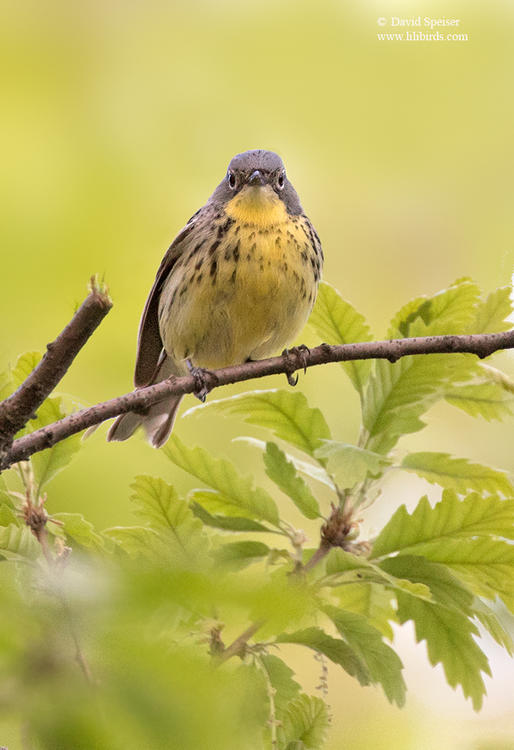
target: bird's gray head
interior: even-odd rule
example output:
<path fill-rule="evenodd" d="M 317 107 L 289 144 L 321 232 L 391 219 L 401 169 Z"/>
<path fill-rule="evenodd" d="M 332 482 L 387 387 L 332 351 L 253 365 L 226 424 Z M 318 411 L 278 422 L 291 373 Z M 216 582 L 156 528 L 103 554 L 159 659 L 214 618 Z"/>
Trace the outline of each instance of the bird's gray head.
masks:
<path fill-rule="evenodd" d="M 222 206 L 226 205 L 236 195 L 247 188 L 266 188 L 268 193 L 272 189 L 285 206 L 289 215 L 297 215 L 303 213 L 298 196 L 292 185 L 288 180 L 282 159 L 274 152 L 263 150 L 249 150 L 233 157 L 229 164 L 226 175 L 211 197 L 211 201 Z"/>

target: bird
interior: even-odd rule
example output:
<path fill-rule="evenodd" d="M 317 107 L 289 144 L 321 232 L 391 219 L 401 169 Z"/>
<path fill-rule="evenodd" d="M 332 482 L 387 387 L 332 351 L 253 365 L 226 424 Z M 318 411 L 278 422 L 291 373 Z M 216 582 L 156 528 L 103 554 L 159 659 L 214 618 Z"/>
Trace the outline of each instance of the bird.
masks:
<path fill-rule="evenodd" d="M 173 240 L 160 265 L 143 311 L 139 327 L 134 382 L 136 389 L 193 371 L 209 370 L 267 357 L 287 348 L 305 324 L 315 301 L 323 264 L 323 253 L 319 236 L 303 210 L 298 196 L 288 177 L 281 157 L 272 151 L 257 149 L 237 154 L 231 159 L 226 174 L 204 206 L 197 211 Z M 168 440 L 182 396 L 174 394 L 148 408 L 144 413 L 129 412 L 118 417 L 108 432 L 108 441 L 126 441 L 141 424 L 151 444 L 158 449 Z"/>

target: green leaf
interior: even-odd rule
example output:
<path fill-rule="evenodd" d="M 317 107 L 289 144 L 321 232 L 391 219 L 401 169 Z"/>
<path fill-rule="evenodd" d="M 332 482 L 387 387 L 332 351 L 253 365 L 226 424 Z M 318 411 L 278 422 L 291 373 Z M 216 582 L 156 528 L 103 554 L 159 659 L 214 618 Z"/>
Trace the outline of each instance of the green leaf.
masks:
<path fill-rule="evenodd" d="M 427 335 L 459 334 L 468 332 L 469 328 L 475 320 L 476 308 L 480 298 L 480 289 L 472 280 L 464 278 L 455 282 L 449 288 L 442 290 L 431 297 L 423 301 L 414 314 L 410 313 L 408 327 L 408 336 L 419 335 L 420 326 L 427 329 Z"/>
<path fill-rule="evenodd" d="M 362 557 L 357 556 L 338 548 L 332 548 L 325 561 L 326 577 L 321 579 L 318 585 L 335 587 L 355 583 L 379 583 L 390 589 L 404 591 L 413 596 L 431 600 L 430 590 L 427 585 L 409 580 L 410 576 L 398 577 L 389 573 L 381 567 Z"/>
<path fill-rule="evenodd" d="M 323 342 L 333 345 L 338 345 L 359 342 L 372 341 L 372 335 L 363 315 L 357 312 L 354 307 L 343 299 L 337 290 L 327 283 L 323 281 L 319 287 L 316 303 L 309 319 L 308 323 L 321 338 Z M 369 375 L 372 362 L 365 360 L 341 363 L 357 391 L 362 395 L 364 387 Z"/>
<path fill-rule="evenodd" d="M 290 702 L 281 718 L 281 724 L 278 729 L 277 734 L 280 750 L 319 750 L 324 744 L 330 723 L 330 719 L 327 706 L 323 700 L 317 697 L 308 696 L 303 693 Z"/>
<path fill-rule="evenodd" d="M 368 622 L 390 640 L 393 640 L 393 631 L 389 623 L 397 618 L 392 605 L 394 594 L 383 585 L 369 582 L 358 582 L 341 586 L 337 591 L 338 604 L 344 609 L 365 616 Z"/>
<path fill-rule="evenodd" d="M 233 465 L 225 459 L 216 459 L 201 447 L 188 448 L 174 434 L 163 449 L 166 456 L 175 464 L 212 488 L 220 494 L 221 498 L 231 505 L 250 512 L 256 519 L 268 521 L 277 527 L 279 520 L 278 510 L 275 503 L 269 494 L 260 488 L 254 488 L 252 479 L 248 477 L 242 477 Z"/>
<path fill-rule="evenodd" d="M 27 526 L 12 525 L 0 527 L 0 556 L 10 560 L 34 560 L 40 556 L 40 546 L 31 531 Z"/>
<path fill-rule="evenodd" d="M 266 443 L 266 451 L 263 455 L 266 473 L 284 493 L 290 497 L 298 508 L 307 519 L 314 519 L 320 517 L 321 513 L 318 503 L 305 481 L 298 475 L 292 462 L 288 461 L 284 452 L 273 442 Z"/>
<path fill-rule="evenodd" d="M 110 540 L 114 541 L 117 546 L 131 558 L 144 558 L 149 559 L 156 563 L 162 562 L 161 553 L 163 553 L 163 547 L 162 540 L 158 533 L 149 527 L 138 526 L 126 527 L 118 526 L 109 528 L 103 531 L 103 535 Z"/>
<path fill-rule="evenodd" d="M 471 698 L 475 710 L 479 710 L 486 692 L 481 673 L 491 674 L 487 658 L 471 636 L 479 634 L 476 628 L 465 615 L 458 611 L 398 593 L 398 618 L 402 624 L 409 620 L 414 622 L 417 642 L 426 641 L 429 660 L 432 665 L 442 663 L 448 684 L 454 688 L 461 684 L 464 695 Z"/>
<path fill-rule="evenodd" d="M 514 496 L 514 488 L 504 472 L 483 465 L 472 463 L 465 459 L 453 457 L 446 453 L 432 452 L 419 452 L 405 455 L 400 467 L 412 472 L 432 483 L 440 485 L 445 488 L 452 489 L 461 494 L 471 491 L 492 494 L 501 494 L 508 498 Z"/>
<path fill-rule="evenodd" d="M 477 307 L 475 320 L 471 328 L 470 333 L 491 333 L 504 331 L 512 328 L 512 324 L 508 319 L 512 312 L 512 304 L 511 300 L 512 286 L 508 285 L 499 288 L 490 293 L 484 301 L 480 301 Z"/>
<path fill-rule="evenodd" d="M 460 500 L 454 492 L 445 490 L 441 502 L 431 507 L 426 496 L 421 499 L 411 516 L 404 505 L 400 506 L 374 542 L 371 557 L 376 558 L 398 551 L 411 551 L 417 554 L 417 546 L 433 540 L 489 535 L 493 534 L 511 539 L 514 538 L 514 500 L 501 500 L 495 497 L 483 497 L 474 493 Z"/>
<path fill-rule="evenodd" d="M 486 537 L 459 539 L 443 539 L 426 543 L 416 548 L 416 554 L 422 555 L 429 560 L 446 565 L 479 596 L 494 599 L 496 595 L 500 596 L 508 607 L 514 611 L 514 545 L 497 539 Z"/>
<path fill-rule="evenodd" d="M 425 295 L 411 300 L 404 304 L 394 316 L 387 331 L 387 339 L 404 338 L 409 337 L 409 329 L 411 324 L 422 315 L 423 307 L 429 298 Z"/>
<path fill-rule="evenodd" d="M 402 674 L 403 664 L 393 649 L 383 642 L 381 633 L 371 625 L 363 615 L 330 606 L 324 606 L 323 610 L 332 621 L 342 637 L 355 651 L 366 665 L 373 683 L 379 683 L 382 687 L 386 696 L 390 702 L 395 703 L 400 707 L 404 704 L 406 688 Z"/>
<path fill-rule="evenodd" d="M 385 360 L 378 360 L 368 384 L 363 405 L 363 423 L 367 433 L 366 448 L 377 453 L 387 454 L 403 435 L 421 430 L 426 425 L 420 418 L 436 400 L 440 399 L 442 386 L 447 386 L 454 374 L 455 358 L 461 359 L 467 355 L 452 354 L 448 355 L 431 354 L 424 356 L 405 356 L 393 364 Z"/>
<path fill-rule="evenodd" d="M 10 395 L 13 390 L 13 386 L 12 373 L 9 371 L 0 372 L 0 401 L 4 400 Z"/>
<path fill-rule="evenodd" d="M 100 534 L 95 531 L 93 524 L 86 520 L 82 514 L 76 513 L 54 513 L 51 518 L 62 522 L 62 529 L 66 535 L 78 544 L 86 548 L 101 550 L 105 548 L 105 541 Z"/>
<path fill-rule="evenodd" d="M 474 417 L 480 416 L 489 421 L 494 420 L 500 420 L 514 413 L 514 396 L 498 383 L 485 382 L 450 386 L 443 390 L 443 395 L 447 402 Z"/>
<path fill-rule="evenodd" d="M 0 526 L 8 526 L 12 524 L 16 526 L 21 526 L 21 519 L 16 516 L 14 509 L 12 505 L 7 503 L 0 500 Z"/>
<path fill-rule="evenodd" d="M 295 467 L 298 472 L 307 476 L 321 483 L 335 491 L 335 485 L 330 476 L 324 467 L 318 464 L 311 463 L 298 458 L 289 453 L 285 453 L 286 458 Z M 266 442 L 252 437 L 245 436 L 234 438 L 234 442 L 242 442 L 246 444 L 257 448 L 264 453 L 266 449 Z"/>
<path fill-rule="evenodd" d="M 456 610 L 467 615 L 471 614 L 473 596 L 471 592 L 446 566 L 420 556 L 408 555 L 401 555 L 383 560 L 378 566 L 387 573 L 397 578 L 409 580 L 413 583 L 422 584 L 428 588 L 432 596 L 432 601 L 445 607 Z M 410 593 L 399 590 L 398 594 Z"/>
<path fill-rule="evenodd" d="M 282 659 L 274 655 L 264 654 L 258 659 L 266 673 L 269 682 L 275 691 L 274 698 L 275 706 L 277 713 L 281 713 L 286 707 L 288 703 L 296 697 L 300 691 L 300 685 L 293 679 L 294 673 L 285 663 Z"/>
<path fill-rule="evenodd" d="M 10 494 L 9 489 L 2 475 L 0 473 L 0 502 L 7 505 L 12 508 L 14 504 Z"/>
<path fill-rule="evenodd" d="M 52 447 L 37 453 L 31 457 L 31 462 L 34 472 L 38 492 L 56 476 L 61 470 L 67 466 L 81 446 L 80 434 L 75 434 L 57 443 Z M 45 400 L 37 412 L 37 417 L 29 423 L 31 432 L 58 420 L 65 416 L 62 406 L 61 397 L 53 397 Z"/>
<path fill-rule="evenodd" d="M 139 475 L 131 485 L 133 492 L 131 499 L 136 505 L 136 515 L 140 518 L 165 539 L 168 546 L 171 542 L 177 551 L 187 556 L 199 553 L 205 545 L 205 539 L 202 534 L 203 525 L 199 519 L 195 517 L 188 504 L 178 496 L 174 487 L 161 479 L 145 475 Z"/>
<path fill-rule="evenodd" d="M 388 453 L 402 435 L 418 431 L 425 426 L 420 418 L 434 402 L 442 396 L 442 388 L 450 383 L 468 378 L 474 363 L 474 357 L 465 354 L 445 355 L 434 354 L 423 356 L 406 356 L 393 364 L 384 360 L 377 360 L 363 400 L 363 422 L 367 432 L 366 448 L 379 453 Z M 478 287 L 467 279 L 456 283 L 451 287 L 416 305 L 405 308 L 403 314 L 394 318 L 394 325 L 410 336 L 425 336 L 466 332 L 475 315 L 475 307 L 479 293 Z"/>
<path fill-rule="evenodd" d="M 12 374 L 12 378 L 16 387 L 19 387 L 27 378 L 39 363 L 42 358 L 42 354 L 34 351 L 32 352 L 27 352 L 19 356 L 13 369 Z"/>
<path fill-rule="evenodd" d="M 215 550 L 213 554 L 214 560 L 217 565 L 227 565 L 231 567 L 241 568 L 258 561 L 269 555 L 270 549 L 267 545 L 256 541 L 241 541 L 239 542 L 227 543 L 223 544 Z"/>
<path fill-rule="evenodd" d="M 201 520 L 204 525 L 229 531 L 238 532 L 251 531 L 272 533 L 276 533 L 271 529 L 249 518 L 233 516 L 228 516 L 216 514 L 212 515 L 201 505 L 197 502 L 193 502 L 190 507 L 194 515 Z"/>
<path fill-rule="evenodd" d="M 291 643 L 303 645 L 323 654 L 333 662 L 339 665 L 347 672 L 358 679 L 361 685 L 366 685 L 370 684 L 370 677 L 369 672 L 356 652 L 340 639 L 336 639 L 326 633 L 321 629 L 317 627 L 310 627 L 305 629 L 296 631 L 292 633 L 284 633 L 278 636 L 276 640 L 277 643 Z"/>
<path fill-rule="evenodd" d="M 305 395 L 299 391 L 294 392 L 276 389 L 239 394 L 235 396 L 210 402 L 187 411 L 186 415 L 205 409 L 242 416 L 246 422 L 264 427 L 272 431 L 275 436 L 286 441 L 312 456 L 321 439 L 329 439 L 331 435 L 327 424 L 320 410 L 309 406 Z"/>
<path fill-rule="evenodd" d="M 465 697 L 471 697 L 476 711 L 480 708 L 485 690 L 480 671 L 490 674 L 488 663 L 486 658 L 473 639 L 472 635 L 478 635 L 478 631 L 469 618 L 473 615 L 473 595 L 450 571 L 446 566 L 421 557 L 409 555 L 399 555 L 383 561 L 380 566 L 392 575 L 401 576 L 428 585 L 433 596 L 433 602 L 411 597 L 400 591 L 397 596 L 398 606 L 398 618 L 401 624 L 410 619 L 414 620 L 417 641 L 426 640 L 429 659 L 432 665 L 442 663 L 448 683 L 453 687 L 461 684 Z"/>
<path fill-rule="evenodd" d="M 384 468 L 392 462 L 382 455 L 369 451 L 354 445 L 331 440 L 324 440 L 321 446 L 315 453 L 316 457 L 328 460 L 328 468 L 336 480 L 337 485 L 341 488 L 350 488 L 366 479 L 368 475 L 376 477 L 383 473 Z"/>
<path fill-rule="evenodd" d="M 475 617 L 489 633 L 497 643 L 507 651 L 510 656 L 514 656 L 514 644 L 512 638 L 503 626 L 496 612 L 481 599 L 475 598 L 473 605 L 473 613 Z"/>

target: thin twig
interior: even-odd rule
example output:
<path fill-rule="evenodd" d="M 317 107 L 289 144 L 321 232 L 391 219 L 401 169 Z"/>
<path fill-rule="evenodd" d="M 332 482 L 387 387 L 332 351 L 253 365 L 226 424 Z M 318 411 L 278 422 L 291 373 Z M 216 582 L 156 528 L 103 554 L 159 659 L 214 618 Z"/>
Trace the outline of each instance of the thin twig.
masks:
<path fill-rule="evenodd" d="M 218 663 L 222 663 L 234 656 L 243 654 L 246 648 L 248 640 L 257 632 L 264 622 L 262 619 L 254 623 L 250 626 L 237 638 L 217 657 Z"/>
<path fill-rule="evenodd" d="M 90 293 L 72 319 L 55 340 L 47 345 L 47 350 L 41 361 L 16 391 L 0 404 L 0 454 L 9 449 L 13 437 L 35 413 L 39 407 L 61 380 L 81 349 L 112 307 L 112 303 L 106 291 L 100 288 L 94 277 L 91 281 Z"/>
<path fill-rule="evenodd" d="M 385 359 L 394 362 L 406 355 L 469 353 L 484 358 L 499 350 L 514 348 L 514 330 L 495 334 L 458 335 L 421 337 L 331 346 L 323 344 L 299 355 L 293 350 L 281 356 L 253 362 L 248 362 L 205 373 L 204 379 L 208 389 L 275 374 L 290 374 L 298 370 L 323 364 L 366 359 Z M 198 386 L 196 378 L 190 375 L 165 380 L 157 384 L 142 388 L 77 412 L 14 441 L 11 448 L 0 460 L 0 471 L 33 454 L 50 447 L 70 436 L 118 415 L 131 411 L 142 411 L 173 394 L 194 393 Z"/>

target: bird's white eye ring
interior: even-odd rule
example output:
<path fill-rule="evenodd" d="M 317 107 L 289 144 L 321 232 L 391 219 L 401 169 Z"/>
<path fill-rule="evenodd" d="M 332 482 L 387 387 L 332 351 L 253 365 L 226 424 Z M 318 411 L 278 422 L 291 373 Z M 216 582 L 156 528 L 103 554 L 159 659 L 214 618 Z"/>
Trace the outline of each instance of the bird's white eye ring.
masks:
<path fill-rule="evenodd" d="M 280 172 L 277 178 L 277 187 L 280 191 L 284 188 L 285 182 L 285 172 Z"/>
<path fill-rule="evenodd" d="M 235 172 L 229 171 L 227 175 L 227 179 L 229 187 L 233 190 L 236 186 L 236 177 L 234 173 Z"/>

